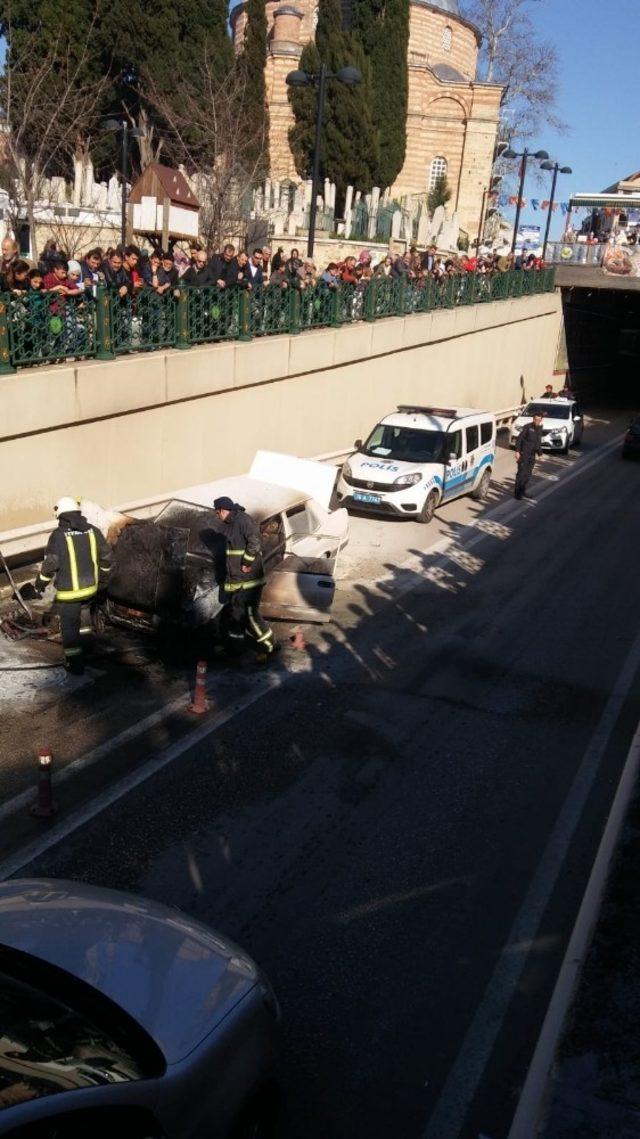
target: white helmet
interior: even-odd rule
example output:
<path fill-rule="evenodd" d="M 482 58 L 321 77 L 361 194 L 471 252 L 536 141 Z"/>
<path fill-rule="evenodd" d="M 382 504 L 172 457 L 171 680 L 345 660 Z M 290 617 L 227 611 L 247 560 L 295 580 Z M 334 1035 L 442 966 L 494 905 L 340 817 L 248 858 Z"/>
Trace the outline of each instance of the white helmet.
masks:
<path fill-rule="evenodd" d="M 57 501 L 54 508 L 54 512 L 59 515 L 65 513 L 78 511 L 79 507 L 78 500 L 68 496 L 64 496 Z"/>

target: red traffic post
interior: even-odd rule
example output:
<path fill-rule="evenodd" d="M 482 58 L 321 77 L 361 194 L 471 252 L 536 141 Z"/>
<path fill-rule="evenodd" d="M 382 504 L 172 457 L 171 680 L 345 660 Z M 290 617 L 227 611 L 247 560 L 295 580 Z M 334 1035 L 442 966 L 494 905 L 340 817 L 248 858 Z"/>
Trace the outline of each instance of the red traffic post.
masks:
<path fill-rule="evenodd" d="M 42 749 L 38 751 L 39 775 L 36 803 L 31 806 L 30 811 L 33 816 L 42 819 L 50 818 L 55 814 L 56 808 L 53 801 L 52 790 L 52 757 L 50 749 Z"/>
<path fill-rule="evenodd" d="M 193 699 L 188 707 L 188 711 L 194 714 L 204 714 L 208 709 L 206 698 L 206 685 L 207 665 L 206 661 L 199 661 L 197 664 L 195 686 Z"/>

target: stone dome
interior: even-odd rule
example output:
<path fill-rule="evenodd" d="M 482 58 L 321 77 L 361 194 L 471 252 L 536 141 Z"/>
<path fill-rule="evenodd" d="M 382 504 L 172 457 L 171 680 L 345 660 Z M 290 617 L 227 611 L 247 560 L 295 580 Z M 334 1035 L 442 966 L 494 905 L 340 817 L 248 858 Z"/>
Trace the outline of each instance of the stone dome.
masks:
<path fill-rule="evenodd" d="M 415 3 L 423 4 L 428 7 L 439 9 L 452 15 L 458 17 L 460 16 L 458 0 L 414 0 Z"/>

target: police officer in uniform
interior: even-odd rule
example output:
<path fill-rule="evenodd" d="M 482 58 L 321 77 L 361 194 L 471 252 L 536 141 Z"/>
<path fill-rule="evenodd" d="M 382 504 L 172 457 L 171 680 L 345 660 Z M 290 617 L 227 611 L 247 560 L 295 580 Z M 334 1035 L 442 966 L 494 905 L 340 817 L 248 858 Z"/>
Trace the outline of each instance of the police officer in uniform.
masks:
<path fill-rule="evenodd" d="M 214 510 L 224 525 L 224 536 L 226 543 L 226 570 L 223 588 L 226 603 L 223 613 L 223 628 L 230 643 L 242 641 L 247 633 L 254 641 L 261 657 L 266 660 L 273 655 L 279 647 L 269 626 L 260 614 L 260 602 L 265 581 L 263 570 L 260 532 L 257 524 L 245 511 L 243 507 L 225 495 L 214 500 Z"/>
<path fill-rule="evenodd" d="M 522 429 L 515 444 L 517 467 L 514 494 L 515 499 L 522 499 L 525 494 L 526 487 L 534 469 L 536 457 L 540 457 L 542 450 L 542 426 L 543 416 L 535 413 L 531 423 L 526 424 Z"/>
<path fill-rule="evenodd" d="M 36 594 L 41 597 L 50 581 L 54 581 L 56 591 L 55 604 L 60 619 L 66 669 L 71 673 L 81 675 L 84 671 L 84 656 L 81 641 L 81 610 L 83 605 L 95 598 L 99 590 L 105 586 L 111 566 L 111 551 L 101 531 L 87 522 L 79 509 L 77 500 L 63 496 L 54 507 L 58 520 L 58 527 L 50 536 L 41 568 L 33 587 Z"/>

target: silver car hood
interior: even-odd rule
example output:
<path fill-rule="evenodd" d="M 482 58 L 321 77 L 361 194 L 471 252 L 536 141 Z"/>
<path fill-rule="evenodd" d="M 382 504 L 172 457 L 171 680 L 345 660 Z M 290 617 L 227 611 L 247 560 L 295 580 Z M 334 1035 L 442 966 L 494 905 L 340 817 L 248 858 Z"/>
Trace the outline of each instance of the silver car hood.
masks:
<path fill-rule="evenodd" d="M 183 913 L 133 895 L 60 880 L 17 880 L 0 883 L 0 944 L 28 953 L 61 969 L 99 990 L 132 1016 L 160 1047 L 168 1064 L 177 1063 L 190 1053 L 216 1026 L 259 980 L 256 966 L 241 949 Z"/>

